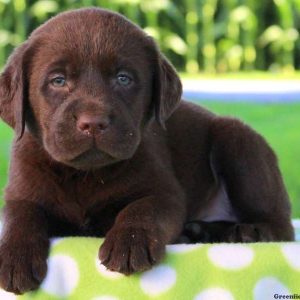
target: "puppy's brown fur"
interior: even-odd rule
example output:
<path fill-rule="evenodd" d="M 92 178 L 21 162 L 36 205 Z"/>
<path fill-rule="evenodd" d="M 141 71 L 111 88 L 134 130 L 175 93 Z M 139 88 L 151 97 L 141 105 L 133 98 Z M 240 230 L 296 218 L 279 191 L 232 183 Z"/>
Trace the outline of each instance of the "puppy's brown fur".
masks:
<path fill-rule="evenodd" d="M 120 15 L 100 9 L 85 9 L 60 14 L 33 32 L 29 39 L 14 52 L 0 78 L 0 114 L 2 119 L 15 129 L 16 135 L 13 145 L 9 182 L 5 193 L 4 226 L 0 248 L 0 284 L 6 290 L 21 293 L 37 288 L 46 274 L 49 237 L 74 235 L 106 236 L 99 253 L 100 259 L 109 269 L 127 274 L 148 269 L 163 257 L 166 244 L 174 242 L 179 238 L 185 222 L 193 220 L 230 221 L 226 226 L 222 223 L 204 223 L 210 241 L 233 241 L 285 241 L 293 239 L 293 230 L 290 221 L 290 206 L 274 153 L 261 136 L 238 120 L 219 117 L 198 106 L 180 100 L 182 90 L 179 78 L 171 65 L 158 50 L 152 39 Z M 221 213 L 230 209 L 235 221 L 214 215 L 212 206 L 221 207 Z"/>

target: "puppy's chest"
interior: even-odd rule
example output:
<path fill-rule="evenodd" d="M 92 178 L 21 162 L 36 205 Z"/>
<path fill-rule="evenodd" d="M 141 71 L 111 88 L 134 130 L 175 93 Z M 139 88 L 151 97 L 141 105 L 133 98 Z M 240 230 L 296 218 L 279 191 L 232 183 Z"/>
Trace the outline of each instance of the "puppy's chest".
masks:
<path fill-rule="evenodd" d="M 105 182 L 101 177 L 90 180 L 87 178 L 82 178 L 72 178 L 66 181 L 60 182 L 60 188 L 61 194 L 59 197 L 61 201 L 57 201 L 56 212 L 62 219 L 77 225 L 81 228 L 87 229 L 87 228 L 95 225 L 96 219 L 99 224 L 104 222 L 108 217 L 113 218 L 118 212 L 128 201 L 126 196 L 127 192 L 124 188 L 123 190 L 120 185 L 113 184 L 109 182 Z"/>

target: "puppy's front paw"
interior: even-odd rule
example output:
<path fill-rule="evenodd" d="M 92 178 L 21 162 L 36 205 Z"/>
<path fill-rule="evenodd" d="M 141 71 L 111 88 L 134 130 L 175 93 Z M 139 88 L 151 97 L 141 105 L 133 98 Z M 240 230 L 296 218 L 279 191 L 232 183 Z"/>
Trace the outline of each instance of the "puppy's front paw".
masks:
<path fill-rule="evenodd" d="M 47 241 L 38 241 L 40 242 L 23 243 L 3 242 L 0 246 L 0 286 L 7 291 L 17 294 L 22 294 L 28 291 L 37 289 L 47 273 L 47 261 L 49 242 Z"/>
<path fill-rule="evenodd" d="M 145 229 L 133 227 L 128 227 L 126 228 L 112 228 L 108 233 L 104 242 L 99 251 L 99 257 L 103 265 L 112 271 L 116 271 L 128 275 L 134 272 L 144 271 L 150 268 L 161 260 L 165 251 L 165 245 L 161 240 L 156 233 L 147 231 Z"/>

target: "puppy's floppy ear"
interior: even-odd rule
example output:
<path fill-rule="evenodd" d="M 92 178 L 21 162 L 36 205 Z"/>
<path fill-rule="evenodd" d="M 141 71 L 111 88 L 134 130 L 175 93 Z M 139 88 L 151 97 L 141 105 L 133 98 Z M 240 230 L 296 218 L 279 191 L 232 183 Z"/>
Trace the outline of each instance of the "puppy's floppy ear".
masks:
<path fill-rule="evenodd" d="M 155 113 L 155 117 L 158 122 L 162 125 L 170 116 L 176 108 L 179 103 L 181 99 L 182 93 L 182 85 L 180 80 L 174 68 L 168 60 L 160 52 L 158 55 L 158 60 L 156 66 L 155 76 L 153 84 L 153 101 Z"/>
<path fill-rule="evenodd" d="M 27 97 L 25 73 L 25 55 L 29 47 L 25 42 L 19 47 L 15 50 L 9 59 L 7 64 L 4 70 L 0 76 L 0 117 L 9 125 L 14 129 L 18 140 L 21 138 L 24 132 L 25 124 L 25 106 L 27 101 Z"/>

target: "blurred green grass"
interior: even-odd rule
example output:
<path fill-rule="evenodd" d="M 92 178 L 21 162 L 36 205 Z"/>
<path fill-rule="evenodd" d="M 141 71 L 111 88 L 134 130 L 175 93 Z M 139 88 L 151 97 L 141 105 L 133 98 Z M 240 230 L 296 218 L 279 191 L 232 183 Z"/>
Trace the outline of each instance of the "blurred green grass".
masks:
<path fill-rule="evenodd" d="M 4 206 L 3 205 L 3 200 L 2 202 L 3 196 L 3 190 L 7 180 L 8 166 L 9 157 L 11 142 L 13 136 L 12 131 L 7 125 L 0 120 L 0 207 Z"/>
<path fill-rule="evenodd" d="M 300 124 L 299 119 L 300 103 L 286 104 L 268 104 L 242 103 L 228 103 L 220 102 L 202 101 L 198 103 L 219 114 L 238 117 L 250 125 L 263 135 L 275 150 L 278 156 L 280 165 L 284 178 L 292 203 L 293 213 L 293 217 L 300 217 L 300 184 L 299 175 L 298 158 L 300 151 Z M 11 130 L 2 122 L 0 122 L 0 190 L 2 192 L 5 185 L 7 180 L 7 173 L 11 140 L 13 135 Z M 4 201 L 0 200 L 0 207 Z M 1 193 L 0 199 L 2 198 L 3 193 Z"/>

